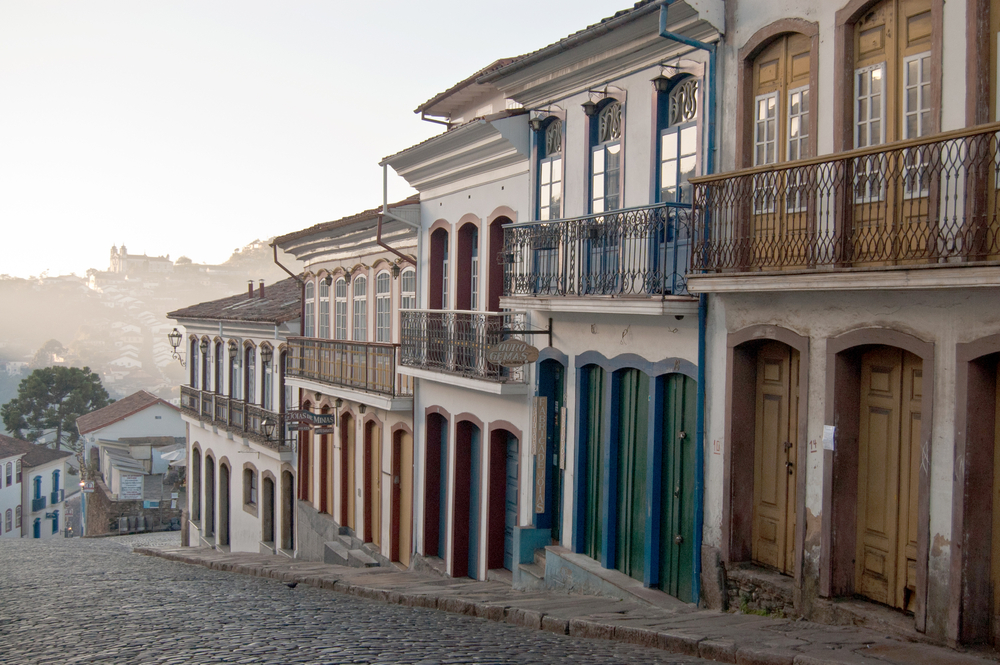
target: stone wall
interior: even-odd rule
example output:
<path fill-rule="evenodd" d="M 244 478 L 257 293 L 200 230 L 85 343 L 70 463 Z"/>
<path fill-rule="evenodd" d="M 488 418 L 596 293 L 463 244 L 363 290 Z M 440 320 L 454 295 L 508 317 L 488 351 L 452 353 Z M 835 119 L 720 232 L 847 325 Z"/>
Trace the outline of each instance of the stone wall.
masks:
<path fill-rule="evenodd" d="M 86 501 L 86 536 L 108 535 L 119 532 L 119 518 L 131 518 L 131 523 L 143 530 L 152 531 L 169 530 L 173 524 L 181 524 L 183 502 L 179 497 L 176 509 L 171 508 L 171 499 L 161 500 L 158 508 L 143 508 L 143 500 L 116 500 L 112 498 L 110 490 L 102 479 L 96 479 L 94 492 L 88 494 Z M 143 518 L 141 527 L 139 517 Z"/>
<path fill-rule="evenodd" d="M 793 605 L 794 589 L 792 578 L 751 564 L 737 563 L 728 565 L 725 577 L 727 600 L 729 611 L 796 618 L 798 615 Z"/>

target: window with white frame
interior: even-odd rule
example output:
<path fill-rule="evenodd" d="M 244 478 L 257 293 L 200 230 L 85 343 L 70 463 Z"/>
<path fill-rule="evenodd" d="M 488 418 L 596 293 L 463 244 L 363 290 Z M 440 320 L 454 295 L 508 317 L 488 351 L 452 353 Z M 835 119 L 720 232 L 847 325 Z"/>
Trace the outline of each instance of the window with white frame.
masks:
<path fill-rule="evenodd" d="M 787 135 L 786 154 L 789 161 L 801 159 L 810 157 L 809 138 L 809 86 L 804 86 L 788 91 Z M 804 173 L 800 168 L 786 173 L 788 180 L 786 187 L 786 212 L 800 212 L 806 209 L 807 201 L 806 197 L 807 189 L 804 180 Z"/>
<path fill-rule="evenodd" d="M 314 300 L 315 294 L 315 288 L 314 283 L 310 280 L 305 283 L 303 327 L 302 335 L 308 337 L 314 337 L 316 333 L 315 328 L 315 304 Z"/>
<path fill-rule="evenodd" d="M 189 351 L 188 355 L 190 387 L 197 389 L 199 380 L 198 371 L 199 364 L 198 359 L 200 354 L 199 351 L 199 344 L 197 338 L 192 337 L 189 342 Z"/>
<path fill-rule="evenodd" d="M 22 524 L 22 509 L 20 505 L 15 507 L 15 528 L 20 528 Z"/>
<path fill-rule="evenodd" d="M 544 140 L 540 146 L 539 177 L 539 202 L 538 219 L 544 221 L 562 218 L 562 134 L 563 128 L 562 121 L 558 118 L 552 117 L 544 127 Z"/>
<path fill-rule="evenodd" d="M 17 460 L 15 463 L 15 483 L 22 483 L 22 467 L 21 460 Z"/>
<path fill-rule="evenodd" d="M 400 279 L 401 287 L 401 294 L 400 309 L 416 309 L 416 271 L 412 268 L 407 268 L 402 271 Z"/>
<path fill-rule="evenodd" d="M 13 465 L 10 461 L 6 465 L 6 485 L 9 486 L 13 483 Z"/>
<path fill-rule="evenodd" d="M 604 106 L 597 114 L 596 126 L 593 130 L 596 134 L 591 150 L 591 213 L 598 213 L 618 209 L 620 205 L 621 185 L 621 172 L 622 104 L 617 101 L 612 101 Z"/>
<path fill-rule="evenodd" d="M 689 180 L 695 176 L 697 164 L 697 126 L 699 83 L 697 78 L 689 76 L 677 83 L 670 91 L 668 99 L 666 125 L 660 132 L 660 202 L 692 203 L 692 190 Z"/>
<path fill-rule="evenodd" d="M 367 341 L 367 278 L 364 276 L 358 276 L 353 283 L 353 341 Z"/>
<path fill-rule="evenodd" d="M 230 387 L 229 394 L 232 399 L 241 399 L 241 391 L 239 346 L 236 344 L 232 344 L 229 349 L 230 351 L 229 360 L 230 382 Z"/>
<path fill-rule="evenodd" d="M 269 410 L 273 410 L 273 364 L 275 362 L 272 349 L 272 358 L 270 362 L 262 363 L 261 371 L 262 377 L 261 404 L 262 408 Z"/>
<path fill-rule="evenodd" d="M 391 343 L 391 280 L 389 272 L 381 272 L 376 277 L 376 342 L 385 343 Z"/>
<path fill-rule="evenodd" d="M 450 278 L 449 269 L 449 251 L 447 241 L 444 246 L 441 265 L 442 275 L 442 309 L 449 309 L 449 282 Z"/>
<path fill-rule="evenodd" d="M 13 530 L 13 513 L 12 509 L 7 509 L 5 515 L 5 523 L 6 531 L 9 532 Z"/>
<path fill-rule="evenodd" d="M 882 62 L 855 70 L 855 148 L 861 148 L 880 145 L 885 141 L 885 76 L 886 64 Z M 854 197 L 857 203 L 882 200 L 885 188 L 880 156 L 874 155 L 861 157 L 855 160 Z"/>
<path fill-rule="evenodd" d="M 244 358 L 244 368 L 245 380 L 244 391 L 246 396 L 245 400 L 247 404 L 255 404 L 256 382 L 256 359 L 257 355 L 255 346 L 247 345 L 245 349 Z"/>
<path fill-rule="evenodd" d="M 471 249 L 470 278 L 471 282 L 470 289 L 470 310 L 477 310 L 479 303 L 479 232 L 478 228 L 473 228 L 471 234 Z"/>
<path fill-rule="evenodd" d="M 217 341 L 215 344 L 214 361 L 214 392 L 221 395 L 223 392 L 223 382 L 224 378 L 223 365 L 224 361 L 223 346 L 221 341 Z"/>
<path fill-rule="evenodd" d="M 930 87 L 930 51 L 903 58 L 903 139 L 916 139 L 927 135 L 931 130 Z M 926 197 L 929 193 L 930 175 L 922 149 L 916 148 L 904 152 L 904 196 L 908 198 Z"/>
<path fill-rule="evenodd" d="M 318 327 L 318 337 L 325 339 L 329 339 L 330 327 L 330 286 L 327 280 L 324 279 L 319 282 L 319 304 Z"/>
<path fill-rule="evenodd" d="M 754 153 L 753 167 L 774 164 L 778 158 L 778 137 L 779 99 L 776 91 L 756 97 L 755 102 L 754 127 Z M 753 176 L 753 209 L 756 214 L 773 212 L 775 208 L 776 189 L 774 184 L 775 173 L 766 173 Z"/>
<path fill-rule="evenodd" d="M 337 279 L 335 283 L 334 326 L 335 339 L 340 340 L 347 340 L 347 312 L 348 308 L 347 303 L 347 281 L 342 277 Z"/>

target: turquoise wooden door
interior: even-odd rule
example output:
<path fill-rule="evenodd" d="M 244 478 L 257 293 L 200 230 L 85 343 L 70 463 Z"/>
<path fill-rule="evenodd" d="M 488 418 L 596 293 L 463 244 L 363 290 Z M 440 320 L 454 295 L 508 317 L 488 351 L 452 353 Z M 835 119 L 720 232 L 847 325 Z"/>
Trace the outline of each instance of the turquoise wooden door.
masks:
<path fill-rule="evenodd" d="M 564 404 L 564 366 L 555 360 L 549 359 L 539 363 L 539 382 L 538 395 L 547 397 L 547 414 L 545 500 L 545 511 L 534 516 L 537 528 L 550 528 L 553 542 L 560 541 L 562 496 L 561 443 L 561 432 L 564 425 L 560 419 L 561 408 Z"/>
<path fill-rule="evenodd" d="M 508 435 L 506 446 L 506 477 L 505 500 L 504 543 L 504 569 L 513 570 L 513 551 L 514 529 L 517 523 L 518 477 L 518 439 L 512 435 Z"/>
<path fill-rule="evenodd" d="M 639 580 L 643 580 L 644 560 L 648 434 L 649 400 L 649 377 L 637 369 L 628 369 L 618 372 L 617 485 L 617 515 L 615 567 L 622 572 Z"/>
<path fill-rule="evenodd" d="M 585 490 L 585 532 L 584 553 L 600 562 L 602 556 L 602 531 L 601 508 L 603 496 L 604 456 L 606 444 L 602 436 L 603 422 L 604 418 L 603 409 L 605 378 L 603 369 L 598 366 L 591 365 L 580 370 L 586 373 L 586 394 L 582 396 L 582 406 L 586 411 L 586 428 L 584 433 L 586 449 L 586 466 L 584 470 L 586 481 Z"/>
<path fill-rule="evenodd" d="M 687 602 L 693 602 L 694 541 L 695 507 L 694 496 L 696 404 L 696 381 L 684 375 L 672 374 L 663 378 L 661 474 L 659 577 L 661 590 Z"/>
<path fill-rule="evenodd" d="M 470 448 L 470 481 L 468 540 L 468 576 L 477 580 L 479 572 L 478 567 L 480 530 L 481 494 L 480 489 L 482 480 L 481 473 L 483 466 L 482 462 L 480 432 L 477 427 L 471 427 Z"/>

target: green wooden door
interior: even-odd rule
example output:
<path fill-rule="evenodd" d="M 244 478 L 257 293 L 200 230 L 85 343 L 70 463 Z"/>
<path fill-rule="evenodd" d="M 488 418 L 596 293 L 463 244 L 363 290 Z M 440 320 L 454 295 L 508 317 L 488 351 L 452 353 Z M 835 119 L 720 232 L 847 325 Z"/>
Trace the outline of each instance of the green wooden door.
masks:
<path fill-rule="evenodd" d="M 615 567 L 622 572 L 639 580 L 643 579 L 645 530 L 649 399 L 649 377 L 637 369 L 627 369 L 619 372 L 617 459 L 617 518 Z"/>
<path fill-rule="evenodd" d="M 586 374 L 586 392 L 583 396 L 587 416 L 586 421 L 586 486 L 585 553 L 600 562 L 602 553 L 601 545 L 603 532 L 601 516 L 603 485 L 604 455 L 606 444 L 602 437 L 603 413 L 603 398 L 605 387 L 604 370 L 598 366 L 592 365 L 582 369 Z"/>
<path fill-rule="evenodd" d="M 672 374 L 664 377 L 662 418 L 661 481 L 659 576 L 661 590 L 687 602 L 693 602 L 694 541 L 695 505 L 694 499 L 696 404 L 696 381 L 684 375 Z"/>

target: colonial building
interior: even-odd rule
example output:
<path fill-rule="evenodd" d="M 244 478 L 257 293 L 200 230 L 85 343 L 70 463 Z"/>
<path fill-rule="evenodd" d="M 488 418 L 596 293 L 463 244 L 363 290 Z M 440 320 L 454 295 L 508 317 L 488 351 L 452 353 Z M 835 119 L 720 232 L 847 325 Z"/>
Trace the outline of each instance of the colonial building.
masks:
<path fill-rule="evenodd" d="M 66 522 L 64 504 L 68 488 L 70 496 L 80 490 L 78 470 L 71 464 L 73 454 L 69 451 L 57 450 L 0 434 L 0 480 L 2 484 L 0 491 L 0 516 L 2 520 L 3 532 L 0 536 L 24 537 L 38 539 L 46 539 L 57 536 L 63 532 Z"/>
<path fill-rule="evenodd" d="M 286 338 L 300 334 L 302 280 L 295 277 L 255 290 L 252 281 L 246 294 L 205 302 L 168 313 L 169 317 L 185 327 L 186 336 L 175 329 L 171 343 L 180 349 L 189 374 L 188 384 L 181 387 L 181 413 L 187 428 L 187 518 L 182 539 L 195 545 L 210 546 L 223 550 L 294 555 L 294 435 L 284 413 L 298 406 L 296 394 L 285 381 L 289 358 Z"/>
<path fill-rule="evenodd" d="M 416 307 L 415 260 L 420 209 L 416 197 L 389 206 L 385 216 L 375 209 L 275 238 L 274 245 L 305 264 L 302 336 L 288 338 L 287 385 L 300 392 L 297 518 L 298 557 L 341 564 L 382 563 L 411 564 L 413 509 L 413 379 L 399 373 L 400 309 Z"/>
<path fill-rule="evenodd" d="M 737 1 L 727 3 L 726 39 L 720 50 L 719 175 L 700 178 L 695 186 L 695 246 L 688 290 L 710 295 L 707 344 L 708 382 L 704 531 L 704 599 L 718 606 L 737 589 L 776 588 L 805 616 L 855 622 L 864 615 L 893 620 L 892 613 L 936 639 L 997 642 L 1000 610 L 1000 538 L 997 371 L 1000 354 L 997 138 L 997 56 L 1000 4 L 986 0 L 855 0 L 830 3 Z M 831 602 L 862 597 L 867 604 Z"/>
<path fill-rule="evenodd" d="M 23 512 L 22 493 L 22 459 L 27 450 L 26 445 L 32 445 L 27 442 L 0 435 L 0 530 L 0 537 L 21 537 Z"/>

